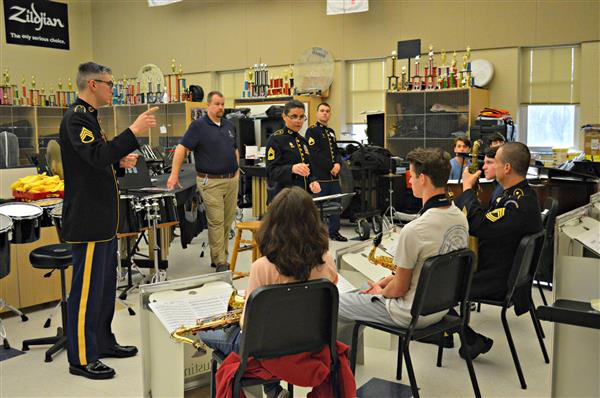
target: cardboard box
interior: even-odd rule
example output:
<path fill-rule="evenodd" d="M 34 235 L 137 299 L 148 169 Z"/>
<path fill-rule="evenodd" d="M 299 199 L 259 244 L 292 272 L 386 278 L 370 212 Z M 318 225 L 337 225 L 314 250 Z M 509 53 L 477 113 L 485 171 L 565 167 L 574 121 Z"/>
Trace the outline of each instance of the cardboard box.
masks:
<path fill-rule="evenodd" d="M 586 155 L 590 155 L 593 158 L 600 155 L 600 128 L 595 127 L 593 128 L 588 128 L 584 129 L 584 151 Z"/>

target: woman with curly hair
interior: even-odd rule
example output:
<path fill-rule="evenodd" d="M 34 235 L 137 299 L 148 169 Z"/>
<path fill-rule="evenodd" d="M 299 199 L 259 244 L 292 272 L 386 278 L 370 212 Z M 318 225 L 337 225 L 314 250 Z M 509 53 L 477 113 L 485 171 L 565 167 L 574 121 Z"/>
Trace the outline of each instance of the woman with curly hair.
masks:
<path fill-rule="evenodd" d="M 291 283 L 324 278 L 336 284 L 339 277 L 332 257 L 328 252 L 329 246 L 328 232 L 325 225 L 321 222 L 318 210 L 309 194 L 299 187 L 284 188 L 273 200 L 270 205 L 257 235 L 257 242 L 262 256 L 251 265 L 249 281 L 245 294 L 248 298 L 253 290 L 264 285 Z M 240 336 L 243 319 L 243 315 L 240 324 L 223 329 L 200 332 L 199 337 L 206 345 L 227 355 L 232 351 L 239 352 Z M 287 391 L 276 382 L 264 386 L 266 397 L 286 397 Z"/>

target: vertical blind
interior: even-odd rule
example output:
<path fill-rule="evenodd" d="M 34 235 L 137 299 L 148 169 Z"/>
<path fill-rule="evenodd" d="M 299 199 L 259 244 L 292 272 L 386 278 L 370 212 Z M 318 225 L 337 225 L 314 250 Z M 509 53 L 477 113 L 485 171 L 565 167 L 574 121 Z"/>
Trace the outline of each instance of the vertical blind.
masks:
<path fill-rule="evenodd" d="M 385 59 L 377 59 L 379 60 L 357 61 L 349 61 L 347 65 L 347 88 L 346 107 L 347 123 L 352 124 L 365 123 L 366 117 L 360 113 L 364 111 L 384 110 L 385 90 Z"/>
<path fill-rule="evenodd" d="M 580 46 L 576 46 L 547 47 L 537 48 L 524 48 L 522 53 L 521 86 L 521 104 L 579 104 L 580 55 L 581 51 Z"/>

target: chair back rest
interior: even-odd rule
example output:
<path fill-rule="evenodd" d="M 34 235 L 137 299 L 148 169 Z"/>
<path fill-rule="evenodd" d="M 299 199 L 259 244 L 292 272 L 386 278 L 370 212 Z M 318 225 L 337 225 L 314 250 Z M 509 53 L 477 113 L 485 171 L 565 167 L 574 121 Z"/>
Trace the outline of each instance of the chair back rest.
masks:
<path fill-rule="evenodd" d="M 464 303 L 468 300 L 468 296 L 473 272 L 474 260 L 474 253 L 468 249 L 463 249 L 432 257 L 426 260 L 422 267 L 411 311 L 415 326 L 419 315 L 427 315 L 447 310 L 455 306 L 460 302 Z"/>
<path fill-rule="evenodd" d="M 311 352 L 319 350 L 325 345 L 329 345 L 334 359 L 338 356 L 335 351 L 339 295 L 337 288 L 334 284 L 325 279 L 304 282 L 263 286 L 253 291 L 246 303 L 243 330 L 241 337 L 240 348 L 241 363 L 245 364 L 249 356 L 257 359 L 272 358 L 304 352 Z"/>
<path fill-rule="evenodd" d="M 542 248 L 544 243 L 545 231 L 543 230 L 533 234 L 524 236 L 520 242 L 514 257 L 512 267 L 507 280 L 507 294 L 506 299 L 509 304 L 515 291 L 526 284 L 532 283 L 532 277 L 539 261 Z"/>

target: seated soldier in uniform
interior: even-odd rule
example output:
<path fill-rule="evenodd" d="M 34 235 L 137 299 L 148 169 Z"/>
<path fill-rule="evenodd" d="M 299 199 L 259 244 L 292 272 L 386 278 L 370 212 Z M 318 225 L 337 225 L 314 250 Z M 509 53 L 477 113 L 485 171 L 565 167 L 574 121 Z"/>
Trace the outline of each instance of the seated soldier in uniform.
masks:
<path fill-rule="evenodd" d="M 490 200 L 489 205 L 490 208 L 497 200 L 498 201 L 504 190 L 501 184 L 496 180 L 495 167 L 495 159 L 497 148 L 488 148 L 485 153 L 484 159 L 483 172 L 486 179 L 491 180 L 494 187 Z"/>
<path fill-rule="evenodd" d="M 504 190 L 500 198 L 488 209 L 480 204 L 472 188 L 482 172 L 471 174 L 466 169 L 463 175 L 463 193 L 455 199 L 455 204 L 462 209 L 466 209 L 470 235 L 478 237 L 478 267 L 473 277 L 470 298 L 501 300 L 506 296 L 507 280 L 512 266 L 514 255 L 521 240 L 524 236 L 539 232 L 542 228 L 540 208 L 536 194 L 530 187 L 526 179 L 531 156 L 527 146 L 518 142 L 510 142 L 498 147 L 495 158 L 495 177 Z M 470 327 L 465 334 L 472 358 L 489 351 L 493 344 L 492 339 L 476 333 Z M 464 352 L 461 347 L 459 354 L 464 358 Z"/>

